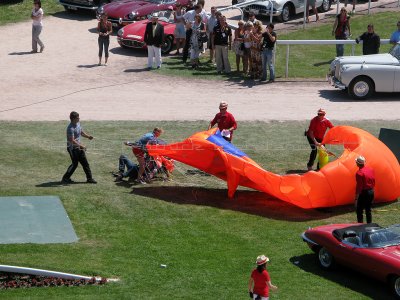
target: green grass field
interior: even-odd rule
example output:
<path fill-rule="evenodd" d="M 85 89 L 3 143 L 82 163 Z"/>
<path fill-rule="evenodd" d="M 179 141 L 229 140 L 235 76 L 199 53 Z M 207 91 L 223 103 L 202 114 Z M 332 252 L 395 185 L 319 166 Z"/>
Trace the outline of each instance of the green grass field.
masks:
<path fill-rule="evenodd" d="M 316 210 L 303 210 L 269 198 L 265 194 L 241 188 L 233 200 L 226 199 L 226 184 L 222 181 L 209 176 L 185 175 L 190 167 L 178 163 L 172 181 L 133 187 L 126 183 L 114 183 L 110 172 L 117 169 L 117 158 L 122 153 L 129 154 L 129 149 L 122 145 L 122 140 L 131 140 L 157 125 L 153 122 L 81 122 L 86 130 L 98 138 L 88 143 L 88 158 L 98 185 L 78 184 L 63 186 L 58 183 L 70 162 L 65 147 L 65 122 L 4 122 L 0 123 L 2 138 L 0 145 L 0 196 L 37 195 L 59 195 L 80 239 L 76 244 L 38 245 L 34 244 L 0 245 L 1 264 L 17 265 L 90 275 L 121 278 L 121 282 L 100 286 L 18 289 L 0 291 L 1 297 L 9 299 L 25 298 L 100 299 L 246 299 L 248 278 L 257 255 L 264 253 L 272 259 L 269 268 L 273 283 L 279 287 L 279 291 L 272 294 L 272 299 L 391 299 L 385 287 L 368 278 L 342 268 L 330 273 L 320 270 L 311 251 L 301 240 L 300 234 L 310 226 L 355 221 L 353 206 Z M 266 169 L 276 173 L 305 169 L 309 148 L 302 133 L 308 122 L 240 122 L 234 143 Z M 207 122 L 161 122 L 166 131 L 163 138 L 169 142 L 179 141 L 206 127 Z M 399 204 L 395 202 L 378 208 L 385 210 L 373 212 L 374 221 L 383 225 L 398 223 Z M 400 129 L 399 122 L 379 121 L 362 122 L 334 122 L 357 126 L 377 135 L 381 127 Z M 77 181 L 86 181 L 80 166 L 72 178 Z M 340 153 L 341 148 L 333 148 L 333 152 Z M 160 264 L 166 264 L 168 268 L 160 268 Z"/>
<path fill-rule="evenodd" d="M 289 78 L 318 78 L 325 77 L 331 61 L 336 55 L 335 45 L 290 45 L 289 70 Z M 229 79 L 230 80 L 242 80 L 244 75 L 233 72 L 230 76 L 222 75 L 217 75 L 215 66 L 207 62 L 209 58 L 207 53 L 201 60 L 202 64 L 198 70 L 193 71 L 190 67 L 184 65 L 180 59 L 173 57 L 164 61 L 163 67 L 159 72 L 165 74 L 213 80 Z M 399 13 L 395 11 L 373 14 L 366 16 L 355 16 L 351 18 L 352 38 L 354 39 L 366 31 L 367 24 L 373 23 L 375 28 L 375 32 L 380 35 L 381 39 L 389 39 L 392 32 L 396 30 L 395 25 L 398 19 Z M 278 34 L 278 39 L 285 40 L 325 40 L 334 39 L 331 34 L 334 18 L 331 23 L 312 28 L 308 28 L 304 30 L 299 25 L 300 30 L 286 34 Z M 286 45 L 277 46 L 275 70 L 277 78 L 284 78 L 285 74 L 286 54 Z M 235 55 L 231 51 L 229 55 L 232 71 L 236 71 Z M 387 53 L 391 47 L 390 45 L 382 45 L 380 49 L 380 53 Z M 362 44 L 356 46 L 355 55 L 362 55 Z M 345 55 L 351 55 L 351 45 L 345 45 Z"/>

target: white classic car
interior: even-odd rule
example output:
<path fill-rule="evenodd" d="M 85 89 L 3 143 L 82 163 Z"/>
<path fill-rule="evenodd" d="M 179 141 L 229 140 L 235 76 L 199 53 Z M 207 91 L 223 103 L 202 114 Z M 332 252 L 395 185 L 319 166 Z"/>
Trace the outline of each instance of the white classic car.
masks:
<path fill-rule="evenodd" d="M 393 47 L 389 53 L 381 54 L 357 56 L 345 56 L 335 58 L 332 62 L 327 77 L 330 84 L 342 90 L 347 89 L 349 94 L 356 99 L 366 99 L 375 92 L 400 92 L 400 42 Z"/>
<path fill-rule="evenodd" d="M 270 16 L 271 4 L 272 3 L 273 12 L 273 16 L 278 18 L 279 21 L 283 22 L 287 22 L 296 15 L 304 12 L 305 0 L 264 0 L 266 1 L 261 1 L 250 4 L 247 6 L 243 7 L 244 14 L 247 14 L 251 12 L 258 16 Z M 316 0 L 316 6 L 320 12 L 327 12 L 330 8 L 333 0 Z M 232 5 L 236 4 L 240 4 L 245 2 L 248 0 L 232 0 Z"/>

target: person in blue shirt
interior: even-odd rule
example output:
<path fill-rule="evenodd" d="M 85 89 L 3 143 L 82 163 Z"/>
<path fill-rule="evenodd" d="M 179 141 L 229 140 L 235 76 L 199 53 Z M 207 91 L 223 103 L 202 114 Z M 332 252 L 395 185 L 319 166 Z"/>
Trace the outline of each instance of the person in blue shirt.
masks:
<path fill-rule="evenodd" d="M 400 19 L 397 23 L 397 31 L 393 32 L 390 39 L 390 43 L 396 45 L 399 41 L 400 43 Z"/>
<path fill-rule="evenodd" d="M 140 139 L 133 143 L 127 141 L 124 144 L 132 147 L 132 151 L 139 163 L 139 167 L 137 183 L 144 184 L 146 183 L 143 178 L 143 177 L 145 170 L 145 158 L 146 146 L 149 142 L 157 140 L 159 136 L 164 132 L 161 128 L 155 127 L 152 132 L 147 133 L 143 135 Z"/>
<path fill-rule="evenodd" d="M 71 177 L 76 169 L 79 163 L 81 164 L 86 175 L 87 179 L 87 183 L 97 184 L 97 182 L 93 179 L 90 167 L 85 154 L 86 146 L 82 144 L 80 138 L 82 136 L 91 140 L 94 138 L 90 135 L 83 131 L 79 121 L 80 121 L 79 114 L 73 110 L 70 114 L 70 123 L 67 128 L 66 132 L 67 138 L 67 150 L 70 156 L 72 163 L 68 168 L 61 181 L 64 184 L 68 184 L 73 183 Z"/>

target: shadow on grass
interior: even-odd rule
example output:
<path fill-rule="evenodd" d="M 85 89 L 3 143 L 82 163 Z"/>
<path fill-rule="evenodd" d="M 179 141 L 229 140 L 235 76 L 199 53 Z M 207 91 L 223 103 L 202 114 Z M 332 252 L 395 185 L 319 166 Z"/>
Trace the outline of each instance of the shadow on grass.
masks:
<path fill-rule="evenodd" d="M 330 60 L 322 62 L 315 63 L 312 65 L 316 67 L 320 66 L 325 65 L 330 65 L 333 60 L 333 59 Z"/>
<path fill-rule="evenodd" d="M 315 254 L 305 254 L 303 255 L 290 258 L 290 262 L 304 271 L 318 276 L 336 283 L 347 288 L 364 295 L 369 298 L 374 299 L 395 299 L 391 294 L 389 290 L 385 284 L 378 284 L 379 282 L 355 271 L 339 265 L 335 270 L 324 270 L 319 267 L 317 257 Z"/>
<path fill-rule="evenodd" d="M 22 0 L 4 0 L 0 1 L 0 6 L 12 4 L 16 4 L 24 1 Z"/>
<path fill-rule="evenodd" d="M 331 102 L 360 102 L 364 101 L 373 102 L 390 102 L 399 101 L 400 99 L 400 93 L 374 93 L 369 99 L 365 100 L 357 100 L 352 98 L 346 91 L 339 90 L 335 89 L 337 90 L 320 90 L 319 93 L 320 96 L 330 101 Z"/>
<path fill-rule="evenodd" d="M 60 182 L 62 181 L 52 181 L 50 182 L 45 182 L 40 184 L 34 185 L 37 187 L 53 187 L 70 186 L 80 184 L 87 184 L 87 182 L 85 181 L 79 182 L 73 181 L 75 182 L 67 184 Z"/>
<path fill-rule="evenodd" d="M 337 215 L 347 213 L 354 210 L 353 206 L 347 206 L 339 207 L 329 210 L 306 210 L 268 196 L 262 192 L 241 190 L 237 191 L 233 199 L 227 198 L 226 189 L 216 189 L 196 187 L 162 186 L 135 186 L 132 191 L 133 194 L 141 196 L 149 197 L 176 204 L 205 206 L 234 211 L 260 216 L 272 219 L 299 222 L 324 219 Z"/>

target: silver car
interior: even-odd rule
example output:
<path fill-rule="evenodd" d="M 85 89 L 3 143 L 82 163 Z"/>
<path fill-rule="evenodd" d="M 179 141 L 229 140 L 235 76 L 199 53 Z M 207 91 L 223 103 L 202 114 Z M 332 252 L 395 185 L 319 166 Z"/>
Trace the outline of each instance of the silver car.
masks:
<path fill-rule="evenodd" d="M 248 5 L 243 8 L 244 13 L 247 14 L 251 12 L 258 16 L 270 16 L 271 4 L 272 2 L 273 12 L 273 16 L 278 18 L 279 21 L 283 22 L 287 22 L 296 15 L 304 12 L 305 0 L 270 0 L 265 1 L 261 1 Z M 320 12 L 327 12 L 330 8 L 333 0 L 316 0 L 316 6 Z M 232 4 L 233 3 L 238 4 L 246 2 L 246 0 L 233 0 Z"/>
<path fill-rule="evenodd" d="M 345 56 L 335 58 L 331 63 L 329 72 L 327 76 L 329 83 L 337 88 L 343 90 L 347 89 L 349 94 L 355 99 L 365 99 L 369 97 L 375 92 L 400 92 L 400 42 L 393 47 L 389 53 L 381 54 L 357 56 Z"/>

